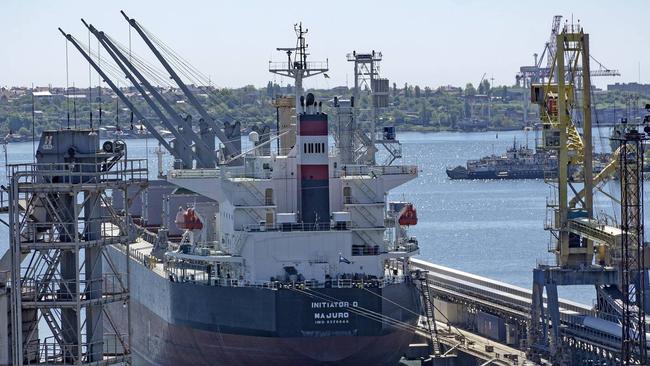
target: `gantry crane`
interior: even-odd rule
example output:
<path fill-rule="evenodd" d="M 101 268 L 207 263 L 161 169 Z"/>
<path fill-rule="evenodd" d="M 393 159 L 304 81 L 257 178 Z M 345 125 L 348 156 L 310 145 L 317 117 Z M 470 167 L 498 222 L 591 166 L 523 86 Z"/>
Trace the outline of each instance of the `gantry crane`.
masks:
<path fill-rule="evenodd" d="M 516 81 L 519 86 L 522 82 L 524 88 L 536 83 L 541 83 L 545 80 L 554 77 L 553 81 L 557 83 L 557 73 L 552 73 L 552 65 L 554 64 L 557 47 L 557 37 L 560 32 L 562 16 L 556 14 L 553 18 L 549 40 L 545 44 L 544 48 L 541 55 L 534 53 L 534 64 L 531 66 L 521 66 L 519 71 L 516 76 Z M 589 69 L 589 75 L 600 77 L 607 76 L 611 77 L 616 76 L 620 76 L 620 72 L 615 69 L 610 69 L 595 60 L 600 68 L 593 70 Z M 582 70 L 579 66 L 575 71 L 577 77 L 582 75 Z M 546 67 L 542 65 L 546 55 Z"/>
<path fill-rule="evenodd" d="M 571 343 L 562 337 L 556 286 L 591 285 L 596 286 L 599 303 L 621 303 L 620 308 L 614 316 L 622 326 L 620 359 L 623 365 L 646 364 L 647 358 L 645 335 L 644 285 L 645 262 L 642 226 L 641 175 L 643 160 L 641 133 L 631 128 L 617 138 L 622 142 L 604 169 L 594 175 L 592 163 L 591 100 L 589 37 L 580 26 L 569 24 L 556 36 L 554 60 L 550 67 L 551 74 L 544 82 L 531 85 L 531 101 L 539 105 L 542 124 L 542 147 L 558 155 L 558 180 L 552 181 L 557 197 L 549 206 L 553 219 L 546 226 L 552 234 L 553 244 L 550 249 L 556 256 L 556 265 L 541 265 L 534 270 L 533 293 L 529 339 L 532 355 L 544 354 L 555 365 L 575 364 L 577 355 L 571 352 Z M 605 225 L 595 219 L 593 211 L 593 189 L 618 172 L 621 178 L 621 223 L 619 227 Z M 582 134 L 571 117 L 575 108 L 582 108 Z M 584 92 L 575 93 L 577 84 L 581 82 L 584 87 Z M 601 299 L 617 293 L 621 295 L 616 299 Z M 546 290 L 547 303 L 544 307 L 543 291 Z"/>

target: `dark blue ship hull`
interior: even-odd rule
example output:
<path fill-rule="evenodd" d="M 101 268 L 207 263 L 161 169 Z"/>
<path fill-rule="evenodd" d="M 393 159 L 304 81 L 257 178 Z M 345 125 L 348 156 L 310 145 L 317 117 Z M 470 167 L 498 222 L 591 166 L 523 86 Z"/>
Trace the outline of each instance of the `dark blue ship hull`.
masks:
<path fill-rule="evenodd" d="M 286 288 L 276 289 L 245 287 L 225 287 L 188 283 L 173 282 L 153 272 L 138 262 L 132 261 L 132 277 L 131 297 L 133 334 L 131 345 L 135 358 L 144 364 L 171 365 L 396 365 L 414 336 L 413 331 L 402 327 L 398 328 L 356 313 L 361 308 L 414 326 L 417 322 L 421 304 L 418 289 L 409 281 L 370 288 L 319 288 L 305 292 Z M 111 308 L 111 313 L 124 326 L 125 317 L 122 306 Z M 112 255 L 123 256 L 121 252 L 112 249 Z"/>
<path fill-rule="evenodd" d="M 458 167 L 456 168 L 446 170 L 447 176 L 451 179 L 498 179 L 537 179 L 552 178 L 556 176 L 556 170 L 543 170 L 539 169 L 523 170 L 525 169 L 517 170 L 503 170 L 481 171 L 472 171 L 462 167 Z"/>

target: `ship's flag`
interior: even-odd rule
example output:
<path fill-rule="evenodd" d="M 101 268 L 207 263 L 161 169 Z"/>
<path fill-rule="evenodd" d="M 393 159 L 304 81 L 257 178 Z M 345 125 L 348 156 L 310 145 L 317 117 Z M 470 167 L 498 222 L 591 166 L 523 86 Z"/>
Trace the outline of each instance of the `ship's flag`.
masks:
<path fill-rule="evenodd" d="M 344 257 L 340 254 L 339 255 L 339 263 L 342 263 L 351 264 L 351 263 L 348 259 Z"/>

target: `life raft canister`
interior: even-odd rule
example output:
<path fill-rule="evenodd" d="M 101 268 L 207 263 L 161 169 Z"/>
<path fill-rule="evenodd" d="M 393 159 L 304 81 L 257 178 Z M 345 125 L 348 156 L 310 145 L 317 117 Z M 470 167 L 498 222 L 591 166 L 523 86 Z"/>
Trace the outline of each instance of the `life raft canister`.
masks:
<path fill-rule="evenodd" d="M 401 226 L 407 226 L 416 225 L 418 220 L 417 217 L 417 212 L 413 204 L 407 203 L 402 210 L 398 221 Z"/>

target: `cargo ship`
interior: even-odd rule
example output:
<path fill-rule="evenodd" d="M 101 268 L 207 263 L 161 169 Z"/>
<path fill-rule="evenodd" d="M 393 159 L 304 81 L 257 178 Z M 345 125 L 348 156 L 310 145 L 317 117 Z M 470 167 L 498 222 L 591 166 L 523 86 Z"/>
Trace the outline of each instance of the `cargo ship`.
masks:
<path fill-rule="evenodd" d="M 465 166 L 457 166 L 453 168 L 446 168 L 446 174 L 451 179 L 536 179 L 553 178 L 556 174 L 558 161 L 556 156 L 548 152 L 535 149 L 531 149 L 526 146 L 517 145 L 516 139 L 510 148 L 508 148 L 505 155 L 495 155 L 487 156 L 477 160 L 469 160 Z"/>
<path fill-rule="evenodd" d="M 388 202 L 388 191 L 418 177 L 417 166 L 365 164 L 349 160 L 354 146 L 341 143 L 347 136 L 336 136 L 337 145 L 330 146 L 331 117 L 315 94 L 301 92 L 302 78 L 310 75 L 311 65 L 307 63 L 303 33 L 300 28 L 298 46 L 288 50 L 289 60 L 283 67 L 295 76 L 296 96 L 278 98 L 278 132 L 272 139 L 267 128 L 253 128 L 245 137 L 252 148 L 237 155 L 224 156 L 218 167 L 176 166 L 162 175 L 164 179 L 150 181 L 146 192 L 113 202 L 116 211 L 123 210 L 119 202 L 131 202 L 130 210 L 139 238 L 127 248 L 116 244 L 108 252 L 114 265 L 123 266 L 129 255 L 130 270 L 131 331 L 130 347 L 136 362 L 159 365 L 396 365 L 412 341 L 422 308 L 421 292 L 409 268 L 409 258 L 419 253 L 418 241 L 406 230 L 417 223 L 417 211 L 411 202 Z M 337 119 L 352 118 L 353 100 L 337 100 L 331 107 Z M 111 306 L 108 311 L 122 329 L 128 326 L 128 317 L 120 306 Z"/>

